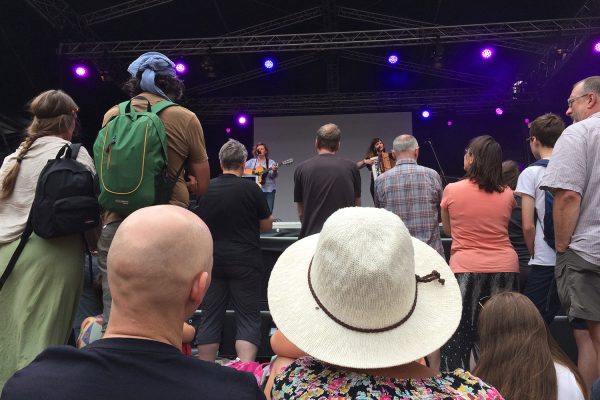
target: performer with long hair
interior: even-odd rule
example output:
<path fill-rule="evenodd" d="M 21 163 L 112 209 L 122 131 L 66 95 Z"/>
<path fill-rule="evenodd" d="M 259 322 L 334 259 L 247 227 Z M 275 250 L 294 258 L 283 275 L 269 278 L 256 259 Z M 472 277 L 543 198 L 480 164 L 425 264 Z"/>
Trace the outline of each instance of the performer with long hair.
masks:
<path fill-rule="evenodd" d="M 396 160 L 394 154 L 386 151 L 384 143 L 381 139 L 376 137 L 377 138 L 373 138 L 367 151 L 364 159 L 357 162 L 357 166 L 360 170 L 366 166 L 371 172 L 375 162 L 374 158 L 377 157 L 377 161 L 378 175 L 394 167 Z M 374 200 L 374 177 L 372 173 L 371 175 L 370 192 Z"/>
<path fill-rule="evenodd" d="M 276 162 L 269 158 L 269 152 L 268 147 L 263 143 L 259 142 L 254 145 L 252 153 L 255 157 L 246 161 L 245 168 L 253 171 L 260 176 L 259 180 L 262 190 L 271 212 L 273 211 L 276 191 L 276 184 L 275 179 L 277 178 L 278 170 L 278 166 Z"/>

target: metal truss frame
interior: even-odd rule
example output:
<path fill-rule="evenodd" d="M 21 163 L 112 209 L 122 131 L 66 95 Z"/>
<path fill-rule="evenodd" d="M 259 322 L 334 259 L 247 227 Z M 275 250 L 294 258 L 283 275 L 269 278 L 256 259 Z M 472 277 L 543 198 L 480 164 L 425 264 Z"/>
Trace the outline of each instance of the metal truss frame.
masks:
<path fill-rule="evenodd" d="M 459 81 L 472 84 L 481 85 L 494 83 L 489 77 L 441 68 L 436 68 L 432 66 L 417 63 L 413 63 L 400 60 L 395 64 L 391 65 L 386 61 L 376 57 L 370 54 L 353 50 L 345 50 L 340 52 L 340 56 L 347 59 L 363 62 L 386 67 L 394 69 L 398 69 L 421 74 Z"/>
<path fill-rule="evenodd" d="M 343 18 L 387 26 L 391 28 L 408 28 L 431 27 L 440 26 L 431 23 L 381 14 L 345 7 L 338 7 L 338 16 Z M 544 50 L 539 43 L 520 39 L 499 39 L 494 43 L 500 46 L 517 50 L 538 54 L 543 54 Z"/>
<path fill-rule="evenodd" d="M 522 98 L 518 100 L 512 100 L 503 95 L 490 95 L 489 91 L 482 88 L 456 88 L 448 89 L 371 92 L 314 94 L 308 95 L 229 97 L 197 98 L 185 104 L 203 119 L 216 120 L 243 112 L 255 115 L 299 114 L 337 112 L 411 111 L 415 111 L 426 106 L 433 108 L 438 112 L 448 112 L 466 114 L 473 114 L 493 111 L 499 104 L 507 110 L 518 107 L 522 107 L 532 101 L 532 97 Z"/>
<path fill-rule="evenodd" d="M 546 20 L 539 20 L 478 24 L 381 30 L 290 34 L 284 34 L 175 39 L 130 41 L 87 42 L 79 43 L 61 43 L 58 50 L 61 54 L 72 57 L 93 57 L 103 54 L 110 54 L 115 57 L 131 57 L 145 51 L 158 51 L 182 55 L 228 53 L 251 53 L 269 51 L 331 50 L 364 47 L 408 46 L 431 43 L 469 42 L 486 40 L 535 38 L 551 36 L 559 34 L 564 37 L 578 35 L 584 32 L 600 32 L 600 17 L 577 18 Z"/>
<path fill-rule="evenodd" d="M 258 68 L 221 79 L 208 83 L 191 87 L 185 90 L 187 94 L 204 94 L 251 80 L 276 73 L 278 71 L 294 68 L 319 60 L 319 57 L 313 53 L 309 53 L 278 63 L 274 71 L 268 71 L 263 68 Z"/>
<path fill-rule="evenodd" d="M 29 5 L 54 28 L 66 32 L 70 30 L 77 36 L 72 39 L 81 40 L 100 40 L 88 26 L 84 19 L 64 0 L 25 0 Z"/>
<path fill-rule="evenodd" d="M 259 35 L 277 30 L 278 29 L 301 23 L 321 17 L 322 15 L 321 7 L 317 6 L 312 8 L 311 8 L 268 21 L 241 29 L 230 32 L 228 32 L 226 36 L 238 36 Z"/>
<path fill-rule="evenodd" d="M 101 23 L 118 18 L 164 4 L 174 1 L 172 0 L 130 0 L 116 5 L 104 8 L 84 14 L 82 17 L 89 26 Z"/>

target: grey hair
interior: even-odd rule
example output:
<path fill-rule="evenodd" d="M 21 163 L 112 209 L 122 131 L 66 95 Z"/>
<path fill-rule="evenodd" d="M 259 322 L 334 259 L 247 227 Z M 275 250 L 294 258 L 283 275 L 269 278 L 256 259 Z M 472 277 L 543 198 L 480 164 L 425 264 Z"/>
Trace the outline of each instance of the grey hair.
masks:
<path fill-rule="evenodd" d="M 332 123 L 328 123 L 320 127 L 317 131 L 317 144 L 318 148 L 323 148 L 327 149 L 331 151 L 335 151 L 338 149 L 341 138 L 341 130 L 337 125 Z"/>
<path fill-rule="evenodd" d="M 247 158 L 248 153 L 244 145 L 238 141 L 233 139 L 230 139 L 222 146 L 219 152 L 219 159 L 224 169 L 233 170 L 239 169 L 245 162 Z"/>
<path fill-rule="evenodd" d="M 411 135 L 405 134 L 399 136 L 394 139 L 393 144 L 393 151 L 398 154 L 416 150 L 419 147 L 416 138 Z"/>
<path fill-rule="evenodd" d="M 600 96 L 600 76 L 591 76 L 589 77 L 584 79 L 576 84 L 583 83 L 583 91 L 587 93 L 592 92 L 596 94 L 598 96 Z"/>

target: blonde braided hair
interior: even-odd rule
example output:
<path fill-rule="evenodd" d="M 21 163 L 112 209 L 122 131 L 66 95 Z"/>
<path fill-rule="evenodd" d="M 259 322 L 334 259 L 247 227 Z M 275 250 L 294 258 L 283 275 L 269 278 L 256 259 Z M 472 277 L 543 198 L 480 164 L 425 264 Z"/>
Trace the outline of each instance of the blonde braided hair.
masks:
<path fill-rule="evenodd" d="M 20 168 L 21 163 L 29 150 L 33 144 L 38 138 L 46 136 L 59 136 L 63 135 L 73 127 L 78 109 L 77 105 L 69 95 L 60 90 L 48 90 L 38 95 L 31 101 L 30 110 L 33 115 L 33 119 L 27 130 L 27 135 L 17 151 L 16 161 L 12 167 L 5 176 L 1 186 L 0 195 L 0 199 L 8 198 L 13 192 Z"/>

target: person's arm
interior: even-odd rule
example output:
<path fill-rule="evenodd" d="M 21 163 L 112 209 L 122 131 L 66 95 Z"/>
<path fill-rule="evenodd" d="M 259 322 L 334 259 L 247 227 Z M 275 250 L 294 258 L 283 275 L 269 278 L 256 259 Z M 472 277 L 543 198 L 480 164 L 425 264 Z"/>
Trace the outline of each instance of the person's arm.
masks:
<path fill-rule="evenodd" d="M 273 220 L 272 215 L 269 215 L 269 217 L 259 220 L 260 225 L 259 229 L 261 233 L 270 231 L 272 228 Z"/>
<path fill-rule="evenodd" d="M 357 168 L 360 169 L 364 168 L 366 166 L 372 166 L 373 162 L 371 159 L 367 158 L 365 158 L 365 159 L 357 161 L 356 164 Z"/>
<path fill-rule="evenodd" d="M 553 216 L 555 235 L 555 248 L 557 252 L 562 252 L 566 251 L 570 243 L 578 221 L 580 211 L 581 199 L 581 195 L 574 191 L 558 189 L 554 193 Z"/>
<path fill-rule="evenodd" d="M 208 189 L 210 178 L 210 170 L 208 160 L 201 162 L 194 162 L 190 163 L 190 176 L 193 176 L 195 179 L 195 184 L 192 186 L 191 184 L 188 188 L 192 193 L 198 195 L 202 195 L 206 193 Z"/>
<path fill-rule="evenodd" d="M 361 199 L 362 198 L 359 197 L 355 198 L 355 205 L 356 207 L 360 207 L 361 205 Z"/>
<path fill-rule="evenodd" d="M 303 203 L 299 202 L 301 203 L 296 203 L 298 216 L 300 222 L 303 223 L 304 217 L 304 207 Z"/>
<path fill-rule="evenodd" d="M 272 164 L 269 172 L 271 174 L 271 178 L 275 179 L 278 175 L 278 165 L 275 161 L 271 160 Z"/>
<path fill-rule="evenodd" d="M 522 219 L 522 229 L 525 243 L 530 255 L 533 256 L 534 254 L 534 247 L 536 230 L 535 211 L 535 199 L 527 194 L 522 194 L 521 197 Z"/>
<path fill-rule="evenodd" d="M 441 210 L 441 216 L 443 229 L 445 233 L 449 236 L 451 236 L 451 228 L 449 212 L 447 208 L 442 207 Z"/>

